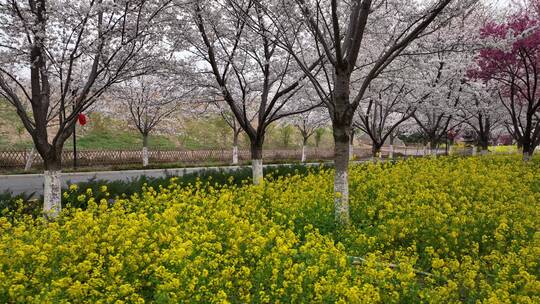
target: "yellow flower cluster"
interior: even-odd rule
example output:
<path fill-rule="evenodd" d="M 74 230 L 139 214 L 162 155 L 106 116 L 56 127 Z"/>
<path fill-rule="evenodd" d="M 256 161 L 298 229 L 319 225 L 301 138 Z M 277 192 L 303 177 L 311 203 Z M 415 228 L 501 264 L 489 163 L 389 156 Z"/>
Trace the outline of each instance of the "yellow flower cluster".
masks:
<path fill-rule="evenodd" d="M 257 186 L 214 185 L 200 182 L 182 187 L 174 179 L 169 187 L 147 188 L 140 194 L 110 202 L 89 191 L 79 198 L 87 202 L 87 209 L 66 208 L 55 223 L 22 215 L 14 219 L 0 218 L 0 302 L 41 303 L 83 302 L 110 303 L 336 303 L 461 303 L 540 303 L 540 233 L 537 228 L 540 215 L 540 171 L 537 163 L 523 164 L 517 157 L 497 157 L 424 159 L 363 165 L 351 168 L 350 174 L 352 226 L 342 230 L 333 224 L 332 171 L 327 169 L 317 173 L 276 178 Z"/>

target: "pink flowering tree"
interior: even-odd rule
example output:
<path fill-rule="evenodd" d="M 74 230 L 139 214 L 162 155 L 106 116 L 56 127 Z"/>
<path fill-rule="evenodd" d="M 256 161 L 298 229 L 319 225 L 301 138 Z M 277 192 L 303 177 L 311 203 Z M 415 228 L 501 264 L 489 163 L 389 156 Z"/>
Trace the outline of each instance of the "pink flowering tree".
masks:
<path fill-rule="evenodd" d="M 507 126 L 522 149 L 524 161 L 529 159 L 540 142 L 540 46 L 540 1 L 536 0 L 530 2 L 527 8 L 523 8 L 516 14 L 509 17 L 503 22 L 499 23 L 493 22 L 487 23 L 481 30 L 481 37 L 483 41 L 483 46 L 476 58 L 476 66 L 468 72 L 470 78 L 493 83 L 498 85 L 500 93 L 497 95 L 508 114 Z"/>

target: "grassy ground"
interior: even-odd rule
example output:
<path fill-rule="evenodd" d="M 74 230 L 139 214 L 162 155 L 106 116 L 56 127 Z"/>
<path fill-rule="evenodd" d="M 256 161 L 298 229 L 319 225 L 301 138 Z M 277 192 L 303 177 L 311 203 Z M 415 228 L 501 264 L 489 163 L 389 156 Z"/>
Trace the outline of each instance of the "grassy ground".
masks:
<path fill-rule="evenodd" d="M 138 131 L 128 126 L 127 123 L 102 116 L 98 114 L 89 114 L 88 124 L 84 126 L 77 126 L 77 146 L 79 149 L 96 150 L 134 149 L 142 147 L 142 137 Z M 165 136 L 151 134 L 149 137 L 149 146 L 152 148 L 174 148 L 176 145 L 171 139 Z M 66 143 L 65 148 L 72 149 L 73 145 L 71 137 Z"/>
<path fill-rule="evenodd" d="M 26 132 L 15 111 L 13 107 L 8 104 L 4 101 L 0 100 L 0 148 L 4 147 L 17 148 L 23 148 L 27 147 L 31 145 L 31 141 L 30 136 Z"/>
<path fill-rule="evenodd" d="M 77 147 L 80 149 L 101 149 L 105 150 L 122 149 L 130 149 L 142 147 L 142 138 L 138 131 L 130 127 L 124 122 L 104 117 L 98 114 L 89 114 L 88 124 L 84 126 L 77 125 Z M 0 148 L 8 148 L 23 149 L 32 147 L 32 143 L 30 138 L 12 107 L 4 102 L 0 101 Z M 174 138 L 161 135 L 151 135 L 149 139 L 149 146 L 155 148 L 173 148 L 177 146 L 175 142 Z M 72 137 L 66 141 L 65 148 L 72 149 L 73 145 Z"/>
<path fill-rule="evenodd" d="M 232 131 L 218 115 L 186 119 L 179 119 L 178 126 L 172 134 L 161 134 L 156 132 L 150 135 L 149 144 L 151 148 L 213 149 L 230 148 L 232 144 Z M 123 121 L 103 116 L 98 113 L 88 113 L 88 123 L 84 126 L 77 125 L 77 148 L 82 149 L 98 150 L 133 149 L 142 147 L 142 137 L 138 131 Z M 30 138 L 12 107 L 4 102 L 0 101 L 0 149 L 5 148 L 25 149 L 33 146 Z M 300 136 L 297 130 L 291 127 L 271 126 L 268 130 L 265 142 L 265 147 L 270 149 L 299 147 L 301 142 Z M 320 145 L 324 147 L 332 146 L 331 132 L 327 131 L 322 137 Z M 249 140 L 243 133 L 240 137 L 240 147 L 249 148 Z M 64 148 L 72 150 L 73 142 L 71 138 L 66 141 Z M 310 145 L 314 145 L 314 138 L 310 139 Z"/>
<path fill-rule="evenodd" d="M 135 132 L 129 131 L 117 131 L 99 130 L 100 131 L 91 130 L 79 138 L 77 138 L 77 149 L 94 150 L 104 150 L 127 149 L 142 148 L 142 137 Z M 167 137 L 158 135 L 149 135 L 149 146 L 152 148 L 174 148 L 175 144 Z M 73 145 L 71 137 L 66 144 L 65 149 L 72 149 Z"/>

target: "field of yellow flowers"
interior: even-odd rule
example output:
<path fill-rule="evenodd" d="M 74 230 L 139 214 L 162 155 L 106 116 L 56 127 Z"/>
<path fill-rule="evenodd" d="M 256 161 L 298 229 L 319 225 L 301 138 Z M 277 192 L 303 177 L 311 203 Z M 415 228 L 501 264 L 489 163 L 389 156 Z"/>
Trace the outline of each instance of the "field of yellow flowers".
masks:
<path fill-rule="evenodd" d="M 179 303 L 335 303 L 540 303 L 540 165 L 537 161 L 527 164 L 512 156 L 485 156 L 470 158 L 437 158 L 357 165 L 350 172 L 352 228 L 339 229 L 333 225 L 332 171 L 324 168 L 318 173 L 274 178 L 260 185 L 204 184 L 183 185 L 174 181 L 166 187 L 148 188 L 140 195 L 114 199 L 113 205 L 105 198 L 96 201 L 95 197 L 107 197 L 107 186 L 103 186 L 99 194 L 90 191 L 75 198 L 87 202 L 88 209 L 67 208 L 55 223 L 22 215 L 0 218 L 0 303 Z"/>

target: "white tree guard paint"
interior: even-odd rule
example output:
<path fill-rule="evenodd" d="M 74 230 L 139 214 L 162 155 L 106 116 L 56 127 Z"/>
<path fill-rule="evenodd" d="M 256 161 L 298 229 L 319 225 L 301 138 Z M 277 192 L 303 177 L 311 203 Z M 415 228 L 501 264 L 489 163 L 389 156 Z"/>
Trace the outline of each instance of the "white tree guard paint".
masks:
<path fill-rule="evenodd" d="M 306 162 L 306 147 L 304 144 L 302 147 L 301 162 Z"/>
<path fill-rule="evenodd" d="M 480 152 L 481 155 L 487 155 L 488 154 L 488 150 L 484 149 L 483 148 Z"/>
<path fill-rule="evenodd" d="M 61 208 L 61 171 L 57 170 L 44 171 L 44 204 L 43 208 L 45 216 L 48 218 L 56 218 L 60 212 Z"/>
<path fill-rule="evenodd" d="M 255 185 L 260 184 L 263 179 L 263 160 L 261 159 L 252 159 L 253 182 Z"/>
<path fill-rule="evenodd" d="M 232 158 L 232 162 L 234 165 L 238 164 L 238 146 L 233 146 Z"/>
<path fill-rule="evenodd" d="M 349 160 L 353 160 L 354 158 L 354 148 L 352 144 L 350 145 L 349 146 Z"/>
<path fill-rule="evenodd" d="M 335 217 L 337 222 L 342 225 L 348 225 L 350 221 L 349 216 L 349 196 L 348 177 L 348 173 L 345 171 L 338 172 L 336 171 L 334 179 L 334 191 L 335 195 L 334 202 Z"/>
<path fill-rule="evenodd" d="M 30 169 L 33 163 L 35 156 L 36 152 L 34 147 L 33 146 L 30 152 L 27 157 L 24 170 L 25 171 L 31 170 Z"/>
<path fill-rule="evenodd" d="M 476 156 L 477 154 L 477 149 L 474 145 L 472 148 L 472 156 Z"/>
<path fill-rule="evenodd" d="M 389 158 L 392 159 L 394 158 L 394 147 L 395 146 L 391 145 L 389 147 Z"/>
<path fill-rule="evenodd" d="M 144 167 L 148 166 L 149 162 L 148 149 L 147 147 L 143 147 L 142 152 L 143 163 L 143 167 Z"/>
<path fill-rule="evenodd" d="M 378 152 L 374 155 L 371 157 L 372 162 L 376 163 L 380 161 L 382 161 L 382 152 L 380 151 Z"/>

